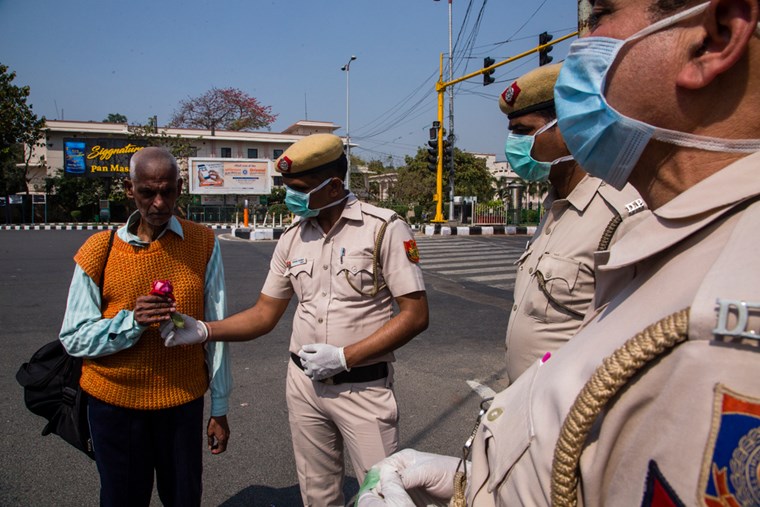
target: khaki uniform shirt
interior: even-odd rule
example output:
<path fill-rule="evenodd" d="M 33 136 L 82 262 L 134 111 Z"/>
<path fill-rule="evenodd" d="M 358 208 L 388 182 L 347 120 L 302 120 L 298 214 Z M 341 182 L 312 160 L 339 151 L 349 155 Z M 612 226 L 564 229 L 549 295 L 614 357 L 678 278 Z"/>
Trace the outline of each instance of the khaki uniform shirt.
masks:
<path fill-rule="evenodd" d="M 570 339 L 578 330 L 590 305 L 595 288 L 594 267 L 594 254 L 609 223 L 615 216 L 628 217 L 626 206 L 638 199 L 643 208 L 643 202 L 635 189 L 628 185 L 620 192 L 597 178 L 586 175 L 565 199 L 558 199 L 553 188 L 544 204 L 547 211 L 519 260 L 514 292 L 514 301 L 506 333 L 506 351 L 507 375 L 511 383 L 536 360 L 549 351 L 553 351 Z M 614 238 L 619 237 L 640 214 L 636 218 L 626 219 L 618 228 Z M 545 293 L 540 286 L 540 276 L 545 282 Z M 550 302 L 546 292 L 555 300 Z"/>
<path fill-rule="evenodd" d="M 327 343 L 340 347 L 350 345 L 364 339 L 391 319 L 393 308 L 393 298 L 425 290 L 422 272 L 418 263 L 411 260 L 404 242 L 414 241 L 410 227 L 392 211 L 361 202 L 352 194 L 348 199 L 341 216 L 329 233 L 325 233 L 314 218 L 301 221 L 286 231 L 279 239 L 270 264 L 270 270 L 261 292 L 273 298 L 288 299 L 295 293 L 299 302 L 294 318 L 290 347 L 290 352 L 297 353 L 304 344 Z M 388 223 L 380 248 L 378 260 L 378 285 L 388 285 L 373 297 L 369 295 L 374 286 L 374 249 L 378 234 L 384 222 Z M 390 353 L 371 362 L 392 361 L 394 356 Z M 351 285 L 364 293 L 360 295 Z"/>
<path fill-rule="evenodd" d="M 473 447 L 473 471 L 468 491 L 469 505 L 549 505 L 553 453 L 562 424 L 579 392 L 603 359 L 640 331 L 674 312 L 691 306 L 688 340 L 656 359 L 632 378 L 605 407 L 585 445 L 580 464 L 580 505 L 593 506 L 641 505 L 647 494 L 677 496 L 686 505 L 758 505 L 758 456 L 760 452 L 760 344 L 755 333 L 760 333 L 760 237 L 760 204 L 742 210 L 740 202 L 760 195 L 760 154 L 753 154 L 710 176 L 652 213 L 616 243 L 597 278 L 601 305 L 576 336 L 542 365 L 539 360 L 512 385 L 495 398 L 481 425 Z M 740 321 L 723 322 L 718 301 L 733 301 L 733 315 L 747 302 Z M 746 333 L 750 338 L 725 338 L 717 329 Z M 722 494 L 726 504 L 713 501 Z"/>

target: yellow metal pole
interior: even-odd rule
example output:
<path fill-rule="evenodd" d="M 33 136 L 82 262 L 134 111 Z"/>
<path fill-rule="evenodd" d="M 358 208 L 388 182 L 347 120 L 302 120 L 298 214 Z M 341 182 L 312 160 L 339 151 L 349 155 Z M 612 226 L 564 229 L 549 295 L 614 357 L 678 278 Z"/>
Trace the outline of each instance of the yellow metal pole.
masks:
<path fill-rule="evenodd" d="M 443 84 L 443 52 L 440 55 L 439 79 L 436 86 L 438 105 L 438 120 L 439 124 L 437 138 L 438 145 L 437 150 L 436 192 L 434 198 L 436 202 L 436 214 L 432 222 L 439 223 L 445 222 L 442 212 L 443 200 L 443 134 L 444 98 L 444 93 L 446 88 Z"/>
<path fill-rule="evenodd" d="M 438 95 L 438 120 L 439 124 L 438 133 L 438 152 L 436 186 L 436 192 L 433 197 L 436 202 L 436 214 L 432 222 L 441 223 L 445 221 L 442 214 L 443 196 L 443 133 L 444 95 L 445 91 L 448 87 L 517 60 L 568 39 L 577 36 L 577 31 L 552 41 L 547 44 L 541 45 L 497 63 L 448 82 L 443 82 L 443 53 L 440 54 L 439 73 L 439 79 L 436 84 L 436 91 Z"/>
<path fill-rule="evenodd" d="M 479 75 L 483 74 L 488 71 L 492 70 L 527 56 L 547 47 L 551 46 L 575 36 L 579 33 L 576 31 L 551 42 L 547 44 L 541 45 L 512 57 L 492 65 L 445 83 L 440 84 L 445 88 Z"/>

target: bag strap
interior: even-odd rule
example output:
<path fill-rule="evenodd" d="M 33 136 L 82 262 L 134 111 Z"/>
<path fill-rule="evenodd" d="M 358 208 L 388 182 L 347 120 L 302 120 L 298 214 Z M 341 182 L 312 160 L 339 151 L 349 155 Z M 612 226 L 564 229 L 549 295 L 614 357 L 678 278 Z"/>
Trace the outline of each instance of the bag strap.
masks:
<path fill-rule="evenodd" d="M 110 235 L 105 258 L 101 272 L 99 288 L 100 294 L 101 308 L 101 312 L 103 305 L 103 292 L 105 271 L 113 244 L 116 231 L 115 229 L 111 229 Z"/>

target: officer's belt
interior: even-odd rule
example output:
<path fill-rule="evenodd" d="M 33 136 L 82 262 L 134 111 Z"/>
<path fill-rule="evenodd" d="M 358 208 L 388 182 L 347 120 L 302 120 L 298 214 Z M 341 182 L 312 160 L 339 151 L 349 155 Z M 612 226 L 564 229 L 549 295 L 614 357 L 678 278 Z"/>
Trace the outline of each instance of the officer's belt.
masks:
<path fill-rule="evenodd" d="M 388 376 L 388 364 L 384 362 L 365 366 L 355 367 L 348 371 L 344 371 L 325 379 L 319 381 L 325 384 L 334 385 L 348 383 L 357 383 L 368 382 L 382 379 Z M 295 364 L 299 369 L 304 370 L 303 366 L 298 355 L 291 352 L 291 358 Z"/>

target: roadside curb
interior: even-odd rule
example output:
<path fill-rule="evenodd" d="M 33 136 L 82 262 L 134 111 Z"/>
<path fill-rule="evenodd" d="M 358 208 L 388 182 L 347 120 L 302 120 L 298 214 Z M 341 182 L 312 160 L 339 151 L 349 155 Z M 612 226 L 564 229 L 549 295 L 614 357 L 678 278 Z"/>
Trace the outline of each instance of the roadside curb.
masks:
<path fill-rule="evenodd" d="M 457 227 L 445 226 L 438 224 L 424 226 L 424 234 L 429 236 L 434 235 L 441 235 L 445 236 L 452 235 L 464 236 L 471 235 L 531 235 L 535 234 L 536 226 L 506 226 L 502 225 L 492 226 L 461 226 Z"/>
<path fill-rule="evenodd" d="M 258 240 L 276 240 L 280 238 L 285 229 L 283 228 L 262 228 L 258 229 L 241 227 L 232 227 L 232 233 L 234 237 L 253 241 Z"/>
<path fill-rule="evenodd" d="M 0 225 L 0 230 L 107 230 L 119 228 L 124 224 L 121 223 L 117 224 L 112 224 L 42 224 L 34 225 L 30 224 L 18 225 Z M 212 229 L 234 229 L 234 224 L 203 224 Z"/>

